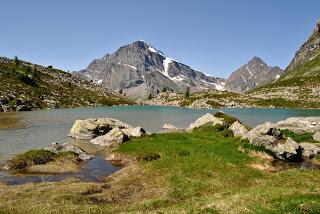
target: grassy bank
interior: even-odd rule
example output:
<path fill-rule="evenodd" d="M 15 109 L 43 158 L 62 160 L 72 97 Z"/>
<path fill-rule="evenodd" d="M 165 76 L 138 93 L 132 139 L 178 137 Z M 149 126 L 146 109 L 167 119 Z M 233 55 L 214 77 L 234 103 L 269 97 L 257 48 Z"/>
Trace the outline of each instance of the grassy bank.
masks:
<path fill-rule="evenodd" d="M 320 211 L 320 191 L 319 187 L 320 175 L 319 171 L 301 170 L 295 169 L 274 173 L 255 169 L 254 165 L 267 165 L 268 163 L 260 159 L 247 155 L 250 149 L 245 142 L 225 134 L 218 133 L 215 129 L 206 127 L 190 133 L 157 134 L 138 139 L 122 144 L 116 152 L 138 158 L 141 162 L 127 167 L 111 176 L 102 183 L 85 183 L 74 180 L 69 180 L 59 183 L 28 184 L 19 186 L 0 185 L 0 212 L 7 213 L 111 213 L 120 212 L 143 213 L 260 213 L 316 213 Z"/>

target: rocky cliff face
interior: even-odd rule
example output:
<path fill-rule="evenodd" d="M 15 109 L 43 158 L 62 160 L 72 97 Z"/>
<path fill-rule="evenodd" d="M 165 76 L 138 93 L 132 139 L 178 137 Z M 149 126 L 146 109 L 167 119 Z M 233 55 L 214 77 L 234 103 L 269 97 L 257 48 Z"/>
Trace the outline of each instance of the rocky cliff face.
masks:
<path fill-rule="evenodd" d="M 308 39 L 300 48 L 296 53 L 295 56 L 289 65 L 286 69 L 286 72 L 289 72 L 300 66 L 307 62 L 310 58 L 314 56 L 319 52 L 320 48 L 320 17 L 317 22 L 316 26 L 312 34 Z"/>
<path fill-rule="evenodd" d="M 78 75 L 84 76 L 86 78 L 104 86 L 108 89 L 121 92 L 132 97 L 139 98 L 146 98 L 150 92 L 153 94 L 158 94 L 162 91 L 185 91 L 188 86 L 190 87 L 192 91 L 198 91 L 210 88 L 219 89 L 223 88 L 223 79 L 208 76 L 187 66 L 175 60 L 165 56 L 162 52 L 156 49 L 149 44 L 143 41 L 138 41 L 122 47 L 112 54 L 108 54 L 101 58 L 93 60 L 87 68 L 78 72 Z"/>
<path fill-rule="evenodd" d="M 283 72 L 279 67 L 272 67 L 267 65 L 264 61 L 257 57 L 255 57 L 243 66 L 232 73 L 230 77 L 227 79 L 225 88 L 229 91 L 235 92 L 242 93 L 271 82 L 280 77 Z"/>

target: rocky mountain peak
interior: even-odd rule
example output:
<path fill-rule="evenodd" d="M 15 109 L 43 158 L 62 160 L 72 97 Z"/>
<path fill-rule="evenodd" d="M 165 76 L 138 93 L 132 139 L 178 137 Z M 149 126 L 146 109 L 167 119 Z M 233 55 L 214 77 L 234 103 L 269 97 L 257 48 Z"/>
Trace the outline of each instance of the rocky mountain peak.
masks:
<path fill-rule="evenodd" d="M 248 63 L 244 65 L 240 68 L 233 72 L 227 80 L 226 83 L 226 89 L 230 91 L 241 93 L 251 90 L 259 86 L 261 86 L 271 82 L 280 77 L 283 72 L 279 67 L 272 67 L 267 65 L 261 58 L 257 57 L 253 57 Z"/>
<path fill-rule="evenodd" d="M 224 80 L 219 78 L 208 76 L 201 72 L 193 69 L 188 66 L 170 58 L 147 42 L 140 40 L 127 45 L 120 47 L 115 53 L 106 55 L 99 59 L 93 60 L 87 68 L 77 73 L 94 82 L 102 85 L 111 90 L 120 91 L 134 98 L 146 98 L 151 93 L 155 95 L 163 91 L 171 91 L 180 92 L 185 91 L 187 87 L 190 87 L 191 91 L 200 91 L 206 89 L 222 89 Z"/>

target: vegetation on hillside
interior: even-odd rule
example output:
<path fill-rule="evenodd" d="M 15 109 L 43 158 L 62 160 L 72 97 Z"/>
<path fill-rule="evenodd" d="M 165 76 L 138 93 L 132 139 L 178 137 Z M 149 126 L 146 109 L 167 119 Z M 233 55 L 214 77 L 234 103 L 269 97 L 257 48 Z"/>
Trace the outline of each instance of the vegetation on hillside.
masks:
<path fill-rule="evenodd" d="M 83 106 L 106 105 L 133 104 L 133 102 L 123 97 L 119 94 L 113 93 L 108 91 L 102 87 L 83 80 L 69 73 L 50 67 L 47 68 L 22 61 L 17 58 L 12 60 L 5 58 L 0 58 L 0 78 L 1 82 L 0 87 L 0 111 L 25 110 L 48 108 L 74 107 Z"/>

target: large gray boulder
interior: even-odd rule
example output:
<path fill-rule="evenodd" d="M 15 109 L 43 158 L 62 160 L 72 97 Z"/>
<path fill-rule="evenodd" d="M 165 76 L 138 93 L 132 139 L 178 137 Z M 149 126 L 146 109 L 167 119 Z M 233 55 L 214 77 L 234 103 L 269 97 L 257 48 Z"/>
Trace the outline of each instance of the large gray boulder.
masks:
<path fill-rule="evenodd" d="M 81 120 L 76 120 L 71 129 L 69 135 L 70 137 L 78 139 L 92 139 L 98 136 L 104 135 L 114 128 L 117 127 L 121 129 L 125 129 L 132 128 L 131 126 L 116 119 L 110 118 L 89 118 L 91 119 Z"/>
<path fill-rule="evenodd" d="M 296 133 L 304 133 L 308 132 L 312 133 L 319 132 L 320 130 L 320 117 L 292 117 L 280 122 L 276 123 L 276 127 L 282 130 L 287 129 L 292 131 Z"/>
<path fill-rule="evenodd" d="M 214 117 L 212 114 L 208 113 L 199 118 L 193 123 L 189 125 L 189 128 L 188 126 L 187 131 L 190 131 L 194 129 L 195 128 L 197 128 L 209 123 L 213 124 L 211 125 L 216 125 L 218 124 L 223 125 L 223 120 L 219 118 Z"/>
<path fill-rule="evenodd" d="M 307 142 L 303 142 L 299 144 L 302 150 L 302 156 L 306 157 L 307 158 L 312 158 L 316 155 L 320 153 L 320 144 L 309 143 Z"/>
<path fill-rule="evenodd" d="M 91 140 L 90 142 L 94 144 L 111 148 L 115 147 L 122 143 L 128 139 L 128 136 L 124 134 L 124 133 L 120 128 L 116 127 L 114 128 L 106 134 L 102 136 L 97 137 Z"/>
<path fill-rule="evenodd" d="M 234 136 L 237 137 L 242 137 L 246 135 L 248 131 L 247 128 L 238 121 L 234 122 L 229 128 L 229 130 L 233 131 Z"/>
<path fill-rule="evenodd" d="M 248 132 L 243 136 L 244 139 L 248 139 L 250 141 L 254 139 L 263 135 L 267 135 L 270 129 L 275 128 L 275 124 L 274 124 L 270 122 L 267 122 L 257 126 Z"/>
<path fill-rule="evenodd" d="M 274 152 L 277 158 L 284 160 L 295 161 L 297 161 L 301 160 L 301 155 L 302 151 L 301 148 L 298 143 L 297 143 L 293 140 L 291 138 L 287 138 L 285 141 L 278 141 L 277 144 L 272 147 L 271 148 L 270 150 Z"/>

